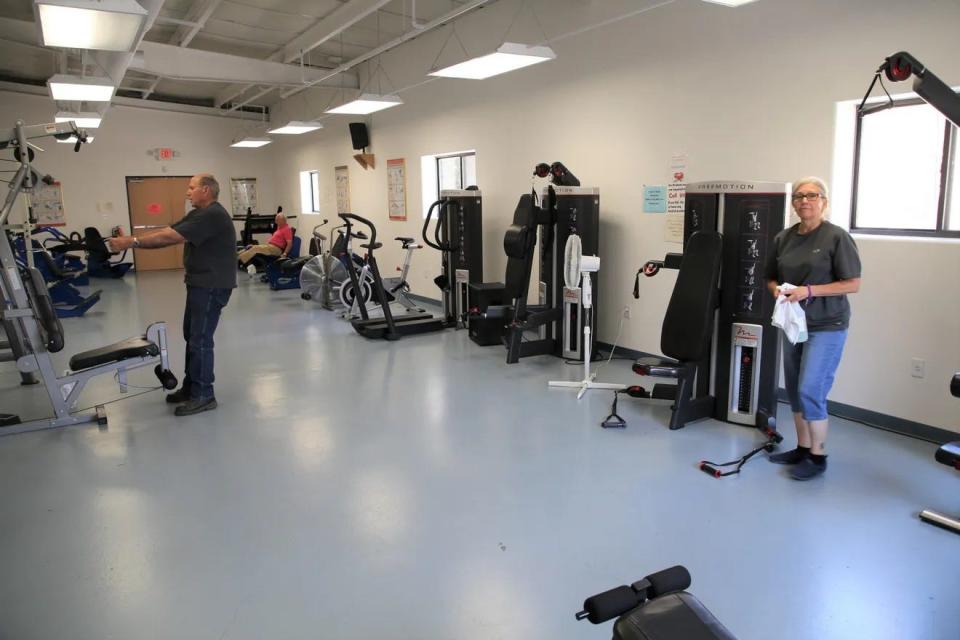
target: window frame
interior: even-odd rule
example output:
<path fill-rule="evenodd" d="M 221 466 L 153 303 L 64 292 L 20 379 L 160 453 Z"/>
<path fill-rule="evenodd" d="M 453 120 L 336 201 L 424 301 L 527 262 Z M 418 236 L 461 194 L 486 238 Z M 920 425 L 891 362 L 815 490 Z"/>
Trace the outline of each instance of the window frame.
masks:
<path fill-rule="evenodd" d="M 442 190 L 441 185 L 441 177 L 440 164 L 441 160 L 453 158 L 459 158 L 460 170 L 460 190 L 464 190 L 468 185 L 463 184 L 464 176 L 466 172 L 465 167 L 465 157 L 476 157 L 476 151 L 466 151 L 464 152 L 438 155 L 434 156 L 436 169 L 437 181 L 437 192 L 439 195 Z"/>
<path fill-rule="evenodd" d="M 958 131 L 947 118 L 945 120 L 941 156 L 940 180 L 936 218 L 936 229 L 917 229 L 906 227 L 860 227 L 857 223 L 857 212 L 860 171 L 860 157 L 863 129 L 863 119 L 872 113 L 863 114 L 858 108 L 855 113 L 856 122 L 853 155 L 853 167 L 851 187 L 851 203 L 849 231 L 853 234 L 934 238 L 960 238 L 960 230 L 950 230 L 945 227 L 948 222 L 947 217 L 950 198 L 960 198 L 960 193 L 950 193 L 950 184 L 952 180 L 951 170 L 957 150 Z M 928 104 L 919 97 L 905 98 L 893 99 L 892 109 Z"/>

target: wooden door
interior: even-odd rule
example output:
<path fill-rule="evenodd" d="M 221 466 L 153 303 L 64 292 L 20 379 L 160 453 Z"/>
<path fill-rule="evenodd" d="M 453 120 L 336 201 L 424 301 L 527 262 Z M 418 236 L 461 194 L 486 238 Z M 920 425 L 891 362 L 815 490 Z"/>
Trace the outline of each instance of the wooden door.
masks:
<path fill-rule="evenodd" d="M 131 227 L 133 235 L 140 237 L 170 225 L 182 218 L 190 205 L 185 197 L 190 177 L 127 177 L 127 188 Z M 142 249 L 133 251 L 137 271 L 180 269 L 183 265 L 183 245 L 177 245 L 160 249 Z"/>

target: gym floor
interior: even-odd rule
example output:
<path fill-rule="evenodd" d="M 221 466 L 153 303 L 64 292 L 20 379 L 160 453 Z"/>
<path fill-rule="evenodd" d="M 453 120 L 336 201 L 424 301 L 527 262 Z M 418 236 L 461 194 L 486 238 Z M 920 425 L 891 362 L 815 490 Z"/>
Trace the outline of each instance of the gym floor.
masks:
<path fill-rule="evenodd" d="M 371 639 L 605 639 L 612 629 L 573 620 L 585 597 L 672 565 L 684 564 L 694 577 L 691 590 L 739 639 L 955 639 L 960 622 L 960 539 L 917 519 L 921 507 L 960 513 L 956 474 L 933 460 L 936 446 L 842 420 L 832 420 L 830 469 L 824 478 L 801 484 L 761 458 L 750 462 L 739 477 L 714 480 L 695 469 L 698 459 L 732 460 L 760 442 L 751 429 L 705 420 L 673 433 L 666 428 L 669 408 L 624 398 L 619 406 L 629 428 L 610 432 L 597 427 L 609 410 L 611 392 L 592 391 L 578 403 L 572 390 L 547 390 L 548 379 L 579 378 L 580 369 L 545 356 L 507 367 L 501 347 L 476 347 L 464 331 L 409 337 L 395 343 L 367 342 L 333 314 L 300 300 L 297 291 L 275 292 L 243 275 L 217 332 L 217 411 L 177 419 L 158 390 L 108 405 L 110 422 L 0 438 L 0 639 Z M 54 358 L 60 369 L 74 353 L 140 333 L 153 320 L 167 319 L 175 372 L 181 377 L 183 284 L 178 271 L 96 282 L 104 298 L 85 318 L 64 320 L 68 347 Z M 11 364 L 0 368 L 0 407 L 30 419 L 49 411 L 42 388 L 21 389 Z M 80 402 L 84 407 L 121 396 L 110 379 L 91 384 Z M 635 383 L 627 361 L 614 361 L 599 371 L 600 380 Z M 156 386 L 150 369 L 132 375 L 133 385 Z M 792 433 L 788 408 L 780 404 L 780 429 Z"/>

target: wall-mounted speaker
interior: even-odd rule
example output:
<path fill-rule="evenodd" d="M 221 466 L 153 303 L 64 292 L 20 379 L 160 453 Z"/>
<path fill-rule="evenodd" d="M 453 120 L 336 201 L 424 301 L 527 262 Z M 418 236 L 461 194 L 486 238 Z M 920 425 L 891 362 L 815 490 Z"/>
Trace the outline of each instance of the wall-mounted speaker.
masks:
<path fill-rule="evenodd" d="M 350 123 L 349 125 L 353 148 L 356 150 L 365 150 L 369 145 L 369 134 L 366 124 L 362 122 L 355 123 Z"/>

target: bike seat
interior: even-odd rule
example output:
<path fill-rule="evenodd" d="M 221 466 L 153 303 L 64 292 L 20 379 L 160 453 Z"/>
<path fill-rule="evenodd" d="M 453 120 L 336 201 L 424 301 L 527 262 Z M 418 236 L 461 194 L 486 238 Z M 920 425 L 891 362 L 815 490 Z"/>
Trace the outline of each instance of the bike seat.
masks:
<path fill-rule="evenodd" d="M 364 232 L 360 231 L 355 231 L 357 232 L 352 232 L 351 235 L 353 238 L 362 239 L 368 239 L 368 237 Z"/>
<path fill-rule="evenodd" d="M 363 248 L 370 250 L 375 250 L 380 248 L 383 246 L 381 242 L 377 242 L 372 244 L 368 244 L 370 243 L 360 245 L 362 249 Z"/>
<path fill-rule="evenodd" d="M 414 238 L 410 237 L 397 237 L 394 239 L 403 243 L 403 244 L 407 244 L 411 242 L 413 242 Z"/>

